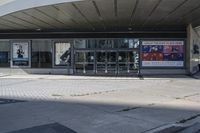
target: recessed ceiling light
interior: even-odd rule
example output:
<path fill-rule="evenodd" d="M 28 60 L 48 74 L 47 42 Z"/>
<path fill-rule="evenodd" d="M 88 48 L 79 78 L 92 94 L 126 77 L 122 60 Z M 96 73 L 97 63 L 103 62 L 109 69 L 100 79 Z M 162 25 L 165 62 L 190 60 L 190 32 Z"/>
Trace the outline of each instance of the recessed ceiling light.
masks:
<path fill-rule="evenodd" d="M 41 31 L 41 29 L 39 28 L 37 29 L 35 30 L 37 31 Z"/>

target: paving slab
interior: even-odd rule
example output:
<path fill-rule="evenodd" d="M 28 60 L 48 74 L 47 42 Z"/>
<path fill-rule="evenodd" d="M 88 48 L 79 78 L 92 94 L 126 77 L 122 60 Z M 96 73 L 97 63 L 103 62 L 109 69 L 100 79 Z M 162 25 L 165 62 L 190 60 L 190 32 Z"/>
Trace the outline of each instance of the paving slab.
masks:
<path fill-rule="evenodd" d="M 115 133 L 122 133 L 144 132 L 154 128 L 169 124 L 173 124 L 182 121 L 187 121 L 187 123 L 192 124 L 199 121 L 199 117 L 188 121 L 188 119 L 200 113 L 200 108 L 199 97 L 200 91 L 199 87 L 200 81 L 192 78 L 179 78 L 147 79 L 142 80 L 127 78 L 122 79 L 116 78 L 107 78 L 97 79 L 90 77 L 82 77 L 82 79 L 76 78 L 51 76 L 47 75 L 35 75 L 35 77 L 23 78 L 12 77 L 8 78 L 0 78 L 0 98 L 5 99 L 25 100 L 27 102 L 21 102 L 6 104 L 0 104 L 0 132 L 3 133 L 21 130 L 56 123 L 60 124 L 79 133 L 100 133 L 104 132 Z"/>
<path fill-rule="evenodd" d="M 37 126 L 29 128 L 16 131 L 10 132 L 8 133 L 78 133 L 64 126 L 57 123 L 52 123 L 54 124 L 49 124 L 45 125 Z"/>

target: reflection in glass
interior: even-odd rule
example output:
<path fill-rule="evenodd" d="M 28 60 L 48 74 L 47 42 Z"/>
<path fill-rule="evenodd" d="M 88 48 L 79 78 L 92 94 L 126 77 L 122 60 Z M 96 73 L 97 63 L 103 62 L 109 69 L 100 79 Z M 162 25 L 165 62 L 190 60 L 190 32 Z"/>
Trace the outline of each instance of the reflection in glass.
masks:
<path fill-rule="evenodd" d="M 86 58 L 86 62 L 90 63 L 94 63 L 94 52 L 86 52 L 85 54 Z"/>
<path fill-rule="evenodd" d="M 128 63 L 130 64 L 130 68 L 128 69 L 133 70 L 137 70 L 139 67 L 139 55 L 137 51 L 132 51 L 134 52 L 129 52 L 128 55 Z"/>
<path fill-rule="evenodd" d="M 127 62 L 127 52 L 123 51 L 121 52 L 119 52 L 118 57 L 118 64 L 119 62 L 118 69 L 119 73 L 127 73 L 128 69 Z"/>
<path fill-rule="evenodd" d="M 97 61 L 98 62 L 106 62 L 106 53 L 104 52 L 98 52 L 96 53 Z"/>
<path fill-rule="evenodd" d="M 107 72 L 110 73 L 116 73 L 117 72 L 116 67 L 117 69 L 116 65 L 117 67 L 117 61 L 116 54 L 118 53 L 114 52 L 107 52 L 107 59 L 108 57 L 107 62 L 108 60 L 107 65 Z"/>
<path fill-rule="evenodd" d="M 101 49 L 110 48 L 117 48 L 117 44 L 118 45 L 116 40 L 106 39 L 104 40 L 97 40 L 97 48 Z"/>
<path fill-rule="evenodd" d="M 139 46 L 139 40 L 137 39 L 120 39 L 119 42 L 119 48 L 138 48 Z"/>
<path fill-rule="evenodd" d="M 75 66 L 76 73 L 85 73 L 85 65 L 80 63 L 76 63 Z"/>
<path fill-rule="evenodd" d="M 9 41 L 0 41 L 0 49 L 1 47 L 0 52 L 0 67 L 10 67 L 10 45 Z"/>
<path fill-rule="evenodd" d="M 106 63 L 107 59 L 106 56 L 106 52 L 96 52 L 96 61 L 97 59 L 96 71 L 98 74 L 101 73 L 105 73 L 106 71 Z"/>
<path fill-rule="evenodd" d="M 33 40 L 32 43 L 32 63 L 31 63 L 33 68 L 51 68 L 52 66 L 52 48 L 51 41 L 47 40 Z"/>
<path fill-rule="evenodd" d="M 89 73 L 89 71 L 95 72 L 97 74 L 127 74 L 136 73 L 138 69 L 139 63 L 139 56 L 138 52 L 139 46 L 139 40 L 137 39 L 92 39 L 90 40 L 77 40 L 75 46 L 75 50 L 79 51 L 83 51 L 80 53 L 75 52 L 75 63 L 77 67 L 79 69 L 81 73 Z"/>
<path fill-rule="evenodd" d="M 108 60 L 108 62 L 116 62 L 116 52 L 107 52 Z"/>
<path fill-rule="evenodd" d="M 119 52 L 118 61 L 121 62 L 127 62 L 127 52 Z"/>
<path fill-rule="evenodd" d="M 88 49 L 95 48 L 96 44 L 96 40 L 92 39 L 91 40 L 87 40 L 83 39 L 85 40 L 75 40 L 74 48 L 81 49 Z"/>
<path fill-rule="evenodd" d="M 85 53 L 83 52 L 76 52 L 75 57 L 75 62 L 85 62 Z"/>
<path fill-rule="evenodd" d="M 75 58 L 75 62 L 76 72 L 79 73 L 86 73 L 86 74 L 90 73 L 94 73 L 94 52 L 76 52 Z"/>

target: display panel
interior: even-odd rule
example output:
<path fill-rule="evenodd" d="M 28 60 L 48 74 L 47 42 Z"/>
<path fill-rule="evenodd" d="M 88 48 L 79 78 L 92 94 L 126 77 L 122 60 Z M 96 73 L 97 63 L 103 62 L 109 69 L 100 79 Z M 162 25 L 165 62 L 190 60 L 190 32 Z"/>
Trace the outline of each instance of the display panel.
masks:
<path fill-rule="evenodd" d="M 70 43 L 55 43 L 55 65 L 58 66 L 64 66 L 68 64 L 70 64 L 71 58 L 71 47 Z"/>
<path fill-rule="evenodd" d="M 184 67 L 184 41 L 142 41 L 142 66 L 145 67 Z"/>
<path fill-rule="evenodd" d="M 15 43 L 16 42 L 12 43 L 12 51 L 13 49 L 12 53 L 13 61 L 13 66 L 29 66 L 29 43 L 27 42 L 17 42 Z"/>

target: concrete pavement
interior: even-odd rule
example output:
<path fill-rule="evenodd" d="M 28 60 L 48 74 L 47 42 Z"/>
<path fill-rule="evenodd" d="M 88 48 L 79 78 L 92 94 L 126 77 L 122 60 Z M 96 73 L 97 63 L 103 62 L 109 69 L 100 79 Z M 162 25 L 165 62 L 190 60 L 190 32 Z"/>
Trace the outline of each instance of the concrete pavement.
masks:
<path fill-rule="evenodd" d="M 0 98 L 7 99 L 14 99 L 23 100 L 15 103 L 0 104 L 0 132 L 4 133 L 8 132 L 19 133 L 19 132 L 40 129 L 42 133 L 58 133 L 71 130 L 78 133 L 138 133 L 150 131 L 154 129 L 177 123 L 184 121 L 181 125 L 190 125 L 199 121 L 200 107 L 200 80 L 185 76 L 169 77 L 144 77 L 144 79 L 126 77 L 122 78 L 112 77 L 87 77 L 71 76 L 29 75 L 8 75 L 0 77 Z"/>

